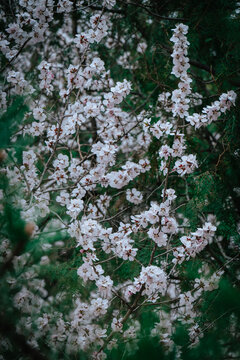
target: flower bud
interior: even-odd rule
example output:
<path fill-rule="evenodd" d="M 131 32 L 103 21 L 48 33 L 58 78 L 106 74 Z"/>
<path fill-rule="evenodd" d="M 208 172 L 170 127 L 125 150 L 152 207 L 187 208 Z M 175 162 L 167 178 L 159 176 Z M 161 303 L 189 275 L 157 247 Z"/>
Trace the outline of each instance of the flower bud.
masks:
<path fill-rule="evenodd" d="M 27 235 L 30 237 L 33 235 L 35 228 L 35 224 L 30 222 L 26 224 L 24 228 L 24 231 L 26 234 Z"/>
<path fill-rule="evenodd" d="M 0 149 L 0 162 L 2 162 L 6 160 L 7 156 L 7 154 L 5 150 L 4 149 Z"/>

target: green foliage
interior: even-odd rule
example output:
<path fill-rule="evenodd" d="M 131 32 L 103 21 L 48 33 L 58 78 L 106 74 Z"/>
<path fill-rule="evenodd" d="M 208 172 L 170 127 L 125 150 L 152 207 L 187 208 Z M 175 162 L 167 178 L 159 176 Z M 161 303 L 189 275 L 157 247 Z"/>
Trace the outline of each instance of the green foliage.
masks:
<path fill-rule="evenodd" d="M 10 145 L 10 139 L 12 135 L 17 128 L 17 125 L 21 124 L 23 117 L 24 113 L 27 111 L 27 107 L 24 103 L 24 99 L 19 96 L 14 98 L 12 104 L 7 110 L 0 118 L 0 124 L 1 128 L 0 137 L 0 146 L 1 148 L 5 148 Z"/>

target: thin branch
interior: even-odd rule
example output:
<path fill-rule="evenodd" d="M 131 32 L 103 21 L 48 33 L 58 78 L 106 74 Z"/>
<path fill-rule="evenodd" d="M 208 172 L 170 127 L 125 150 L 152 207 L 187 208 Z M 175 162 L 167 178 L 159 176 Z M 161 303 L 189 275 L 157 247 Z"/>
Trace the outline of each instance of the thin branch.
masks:
<path fill-rule="evenodd" d="M 31 39 L 31 37 L 29 37 L 22 45 L 15 56 L 9 61 L 8 62 L 5 66 L 0 69 L 0 72 L 2 72 L 16 59 L 27 44 Z"/>

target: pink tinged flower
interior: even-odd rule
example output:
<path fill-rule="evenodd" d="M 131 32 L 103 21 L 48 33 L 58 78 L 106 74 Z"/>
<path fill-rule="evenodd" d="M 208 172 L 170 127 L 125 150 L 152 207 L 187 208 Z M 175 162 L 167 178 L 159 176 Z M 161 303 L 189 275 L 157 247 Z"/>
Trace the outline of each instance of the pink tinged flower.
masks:
<path fill-rule="evenodd" d="M 173 171 L 177 171 L 180 176 L 184 176 L 185 174 L 189 174 L 193 172 L 198 166 L 197 160 L 195 155 L 189 154 L 191 155 L 184 155 L 181 160 L 176 161 Z"/>
<path fill-rule="evenodd" d="M 134 204 L 138 204 L 142 202 L 143 198 L 143 195 L 138 191 L 134 188 L 132 189 L 128 189 L 126 192 L 126 199 L 130 202 Z"/>
<path fill-rule="evenodd" d="M 187 292 L 179 295 L 179 305 L 182 306 L 186 306 L 187 308 L 191 308 L 192 306 L 192 302 L 193 304 L 194 300 L 193 296 L 192 296 L 190 291 Z"/>
<path fill-rule="evenodd" d="M 173 234 L 177 232 L 178 232 L 178 226 L 177 222 L 174 218 L 170 217 L 163 217 L 161 222 L 162 226 L 162 231 L 167 234 Z"/>
<path fill-rule="evenodd" d="M 164 246 L 167 244 L 167 239 L 168 239 L 166 234 L 162 232 L 160 228 L 157 228 L 151 227 L 148 232 L 148 235 L 159 247 Z"/>
<path fill-rule="evenodd" d="M 168 145 L 164 145 L 160 148 L 159 155 L 160 157 L 165 159 L 166 161 L 169 158 L 173 151 L 172 150 Z"/>
<path fill-rule="evenodd" d="M 111 326 L 112 330 L 115 332 L 122 332 L 122 329 L 123 325 L 121 321 L 122 321 L 122 318 L 118 319 L 117 318 L 113 318 L 113 320 Z"/>
<path fill-rule="evenodd" d="M 67 214 L 71 216 L 74 219 L 76 219 L 79 214 L 83 209 L 84 208 L 84 204 L 83 200 L 77 199 L 71 199 L 68 205 L 67 206 L 67 210 L 68 208 Z"/>
<path fill-rule="evenodd" d="M 156 294 L 157 295 L 158 293 L 165 294 L 167 286 L 167 279 L 166 275 L 164 271 L 158 267 L 153 265 L 151 265 L 147 267 L 143 267 L 140 274 L 138 278 L 135 279 L 134 283 L 138 284 L 139 282 L 143 285 L 144 285 L 143 295 L 152 296 Z"/>
<path fill-rule="evenodd" d="M 104 298 L 110 298 L 111 296 L 111 292 L 113 284 L 113 282 L 110 277 L 111 276 L 103 276 L 103 275 L 99 277 L 96 282 L 96 287 L 97 285 L 100 295 Z"/>

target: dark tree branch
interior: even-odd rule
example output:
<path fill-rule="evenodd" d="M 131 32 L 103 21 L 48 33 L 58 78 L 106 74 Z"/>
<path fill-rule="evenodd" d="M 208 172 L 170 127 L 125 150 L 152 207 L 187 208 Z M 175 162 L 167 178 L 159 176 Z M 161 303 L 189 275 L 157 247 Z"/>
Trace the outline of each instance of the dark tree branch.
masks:
<path fill-rule="evenodd" d="M 131 2 L 127 2 L 119 0 L 122 2 L 127 5 L 132 5 L 136 7 L 139 7 L 143 9 L 148 13 L 153 16 L 158 18 L 162 20 L 175 21 L 187 21 L 187 19 L 185 18 L 174 18 L 170 17 L 162 16 L 156 13 L 152 12 L 152 8 L 150 7 L 149 9 L 148 7 L 143 5 L 138 2 L 139 3 Z"/>
<path fill-rule="evenodd" d="M 4 71 L 12 62 L 16 59 L 27 44 L 31 39 L 31 37 L 29 37 L 22 45 L 15 56 L 9 61 L 8 60 L 7 64 L 0 69 L 0 72 Z"/>
<path fill-rule="evenodd" d="M 125 12 L 123 10 L 117 9 L 110 9 L 104 8 L 104 12 L 116 13 L 117 14 L 123 14 L 124 16 Z M 103 11 L 103 7 L 99 6 L 98 6 L 91 5 L 87 7 L 93 10 L 99 11 Z"/>

